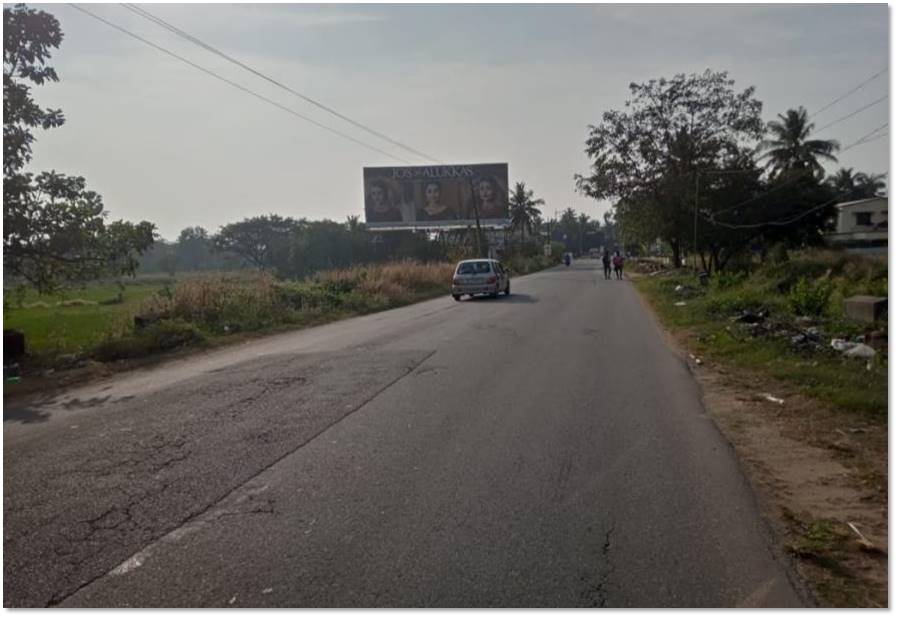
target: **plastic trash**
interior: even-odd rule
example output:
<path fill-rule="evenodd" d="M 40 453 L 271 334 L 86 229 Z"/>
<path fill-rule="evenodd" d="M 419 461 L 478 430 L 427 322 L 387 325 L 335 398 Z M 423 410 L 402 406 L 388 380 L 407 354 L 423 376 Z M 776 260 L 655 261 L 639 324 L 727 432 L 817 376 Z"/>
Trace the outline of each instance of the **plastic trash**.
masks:
<path fill-rule="evenodd" d="M 684 301 L 679 301 L 673 304 L 678 307 L 686 306 L 687 303 Z"/>
<path fill-rule="evenodd" d="M 831 340 L 830 344 L 833 349 L 840 352 L 844 352 L 851 348 L 852 344 L 845 340 L 836 338 Z"/>
<path fill-rule="evenodd" d="M 866 358 L 866 359 L 874 357 L 876 355 L 876 351 L 872 348 L 862 343 L 858 343 L 844 353 L 845 356 L 851 357 Z"/>
<path fill-rule="evenodd" d="M 764 393 L 762 396 L 767 401 L 775 403 L 779 405 L 784 405 L 785 400 L 774 396 L 768 393 Z"/>
<path fill-rule="evenodd" d="M 876 355 L 876 351 L 871 347 L 862 343 L 851 342 L 843 339 L 832 339 L 830 344 L 832 348 L 848 357 L 852 357 L 869 359 Z"/>

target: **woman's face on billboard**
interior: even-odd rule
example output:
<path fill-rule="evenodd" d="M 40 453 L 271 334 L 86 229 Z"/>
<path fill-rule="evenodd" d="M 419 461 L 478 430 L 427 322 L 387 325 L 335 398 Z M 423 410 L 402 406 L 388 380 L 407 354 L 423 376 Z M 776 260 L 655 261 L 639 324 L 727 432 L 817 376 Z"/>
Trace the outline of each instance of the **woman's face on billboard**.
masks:
<path fill-rule="evenodd" d="M 482 202 L 488 202 L 493 200 L 494 196 L 494 192 L 491 184 L 487 181 L 483 180 L 478 183 L 477 188 L 477 193 L 479 197 Z"/>
<path fill-rule="evenodd" d="M 441 190 L 438 184 L 432 183 L 426 184 L 425 193 L 426 201 L 431 204 L 437 204 L 440 198 Z"/>
<path fill-rule="evenodd" d="M 385 199 L 385 195 L 383 189 L 377 185 L 373 185 L 370 193 L 372 202 L 375 207 L 383 207 Z"/>

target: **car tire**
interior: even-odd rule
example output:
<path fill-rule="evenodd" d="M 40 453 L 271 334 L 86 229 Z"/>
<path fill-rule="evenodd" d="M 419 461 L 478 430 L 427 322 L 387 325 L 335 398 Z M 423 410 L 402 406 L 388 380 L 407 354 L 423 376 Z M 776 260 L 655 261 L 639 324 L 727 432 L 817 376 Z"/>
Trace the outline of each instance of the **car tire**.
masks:
<path fill-rule="evenodd" d="M 453 299 L 456 301 L 460 301 L 461 299 L 461 295 L 459 294 L 452 294 Z"/>
<path fill-rule="evenodd" d="M 496 291 L 490 293 L 489 296 L 494 299 L 494 298 L 498 298 L 500 292 L 497 285 L 496 286 Z"/>

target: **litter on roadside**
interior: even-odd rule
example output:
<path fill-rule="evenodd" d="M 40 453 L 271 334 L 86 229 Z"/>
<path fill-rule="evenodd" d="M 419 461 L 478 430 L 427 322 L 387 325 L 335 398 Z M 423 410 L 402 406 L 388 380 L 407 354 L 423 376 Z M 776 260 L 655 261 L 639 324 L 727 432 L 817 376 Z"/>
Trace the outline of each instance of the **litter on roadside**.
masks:
<path fill-rule="evenodd" d="M 852 345 L 847 341 L 843 339 L 833 338 L 830 343 L 831 347 L 837 351 L 844 352 L 848 350 Z"/>
<path fill-rule="evenodd" d="M 872 552 L 879 552 L 883 553 L 884 551 L 859 531 L 855 524 L 848 521 L 847 524 L 849 527 L 859 538 L 858 542 L 861 549 Z"/>
<path fill-rule="evenodd" d="M 876 355 L 876 351 L 872 348 L 862 343 L 858 343 L 843 354 L 849 357 L 856 357 L 868 359 L 873 357 Z"/>
<path fill-rule="evenodd" d="M 761 396 L 767 401 L 775 403 L 779 405 L 784 405 L 785 401 L 784 399 L 776 397 L 769 393 L 765 393 Z"/>
<path fill-rule="evenodd" d="M 673 304 L 678 307 L 686 306 L 687 303 L 684 301 L 679 301 Z"/>
<path fill-rule="evenodd" d="M 837 351 L 848 357 L 855 357 L 868 359 L 876 356 L 876 351 L 871 347 L 862 343 L 848 341 L 844 339 L 836 339 L 831 340 L 830 346 Z"/>
<path fill-rule="evenodd" d="M 763 310 L 756 313 L 746 310 L 732 319 L 733 321 L 747 324 L 764 322 L 768 316 L 768 311 Z"/>

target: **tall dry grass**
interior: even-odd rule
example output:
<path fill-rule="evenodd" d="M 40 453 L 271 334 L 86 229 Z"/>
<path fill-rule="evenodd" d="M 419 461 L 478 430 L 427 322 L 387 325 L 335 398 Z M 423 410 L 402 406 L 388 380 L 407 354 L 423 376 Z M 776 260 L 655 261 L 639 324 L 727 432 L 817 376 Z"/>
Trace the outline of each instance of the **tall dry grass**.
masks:
<path fill-rule="evenodd" d="M 326 287 L 355 292 L 364 296 L 386 298 L 391 304 L 411 300 L 417 295 L 440 289 L 449 290 L 454 264 L 446 263 L 421 263 L 413 261 L 402 262 L 370 265 L 320 272 L 312 277 L 311 282 Z"/>
<path fill-rule="evenodd" d="M 246 330 L 257 329 L 275 323 L 284 311 L 277 293 L 275 278 L 265 273 L 256 273 L 251 276 L 231 276 L 223 275 L 197 276 L 177 282 L 173 288 L 168 288 L 144 301 L 139 310 L 139 314 L 155 318 L 178 319 L 215 329 L 226 327 L 230 330 Z"/>
<path fill-rule="evenodd" d="M 198 276 L 183 280 L 144 301 L 137 314 L 152 319 L 179 319 L 216 331 L 256 330 L 280 323 L 302 321 L 301 314 L 362 313 L 402 305 L 449 289 L 453 268 L 449 263 L 423 263 L 409 261 L 362 266 L 319 272 L 302 281 L 278 281 L 268 274 L 258 273 L 251 276 Z"/>

